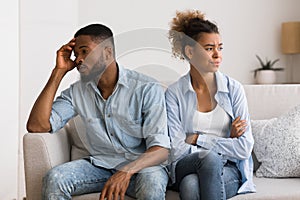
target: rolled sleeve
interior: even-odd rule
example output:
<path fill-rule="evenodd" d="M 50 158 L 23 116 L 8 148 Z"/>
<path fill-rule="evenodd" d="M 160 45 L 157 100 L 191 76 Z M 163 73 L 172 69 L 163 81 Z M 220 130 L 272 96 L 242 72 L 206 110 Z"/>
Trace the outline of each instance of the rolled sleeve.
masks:
<path fill-rule="evenodd" d="M 51 129 L 51 133 L 57 132 L 60 129 L 72 118 L 77 114 L 72 103 L 71 88 L 69 88 L 61 93 L 61 94 L 54 102 L 52 106 L 52 109 L 50 119 Z"/>
<path fill-rule="evenodd" d="M 159 134 L 161 135 L 157 135 L 149 137 L 146 140 L 148 150 L 149 148 L 154 146 L 158 146 L 168 149 L 170 149 L 170 144 L 169 137 L 163 134 Z"/>
<path fill-rule="evenodd" d="M 64 124 L 63 124 L 61 116 L 54 110 L 52 108 L 50 119 L 51 129 L 50 133 L 54 133 L 56 132 L 64 126 Z"/>
<path fill-rule="evenodd" d="M 146 143 L 147 149 L 148 149 L 153 146 L 160 146 L 165 148 L 170 149 L 170 140 L 168 135 L 167 124 L 167 120 L 166 107 L 165 102 L 164 93 L 160 85 L 156 85 L 152 87 L 151 88 L 146 95 L 146 98 L 149 100 L 145 102 L 143 110 L 144 116 L 143 133 L 144 139 L 145 137 Z"/>

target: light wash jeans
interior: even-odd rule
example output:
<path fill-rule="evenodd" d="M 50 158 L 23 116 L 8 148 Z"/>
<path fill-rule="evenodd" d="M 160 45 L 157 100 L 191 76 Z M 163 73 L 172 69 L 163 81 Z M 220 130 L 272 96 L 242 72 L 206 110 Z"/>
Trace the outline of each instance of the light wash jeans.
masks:
<path fill-rule="evenodd" d="M 107 169 L 95 166 L 85 159 L 73 161 L 55 167 L 47 173 L 43 180 L 43 189 L 42 193 L 43 195 L 42 200 L 68 200 L 77 195 L 89 193 L 100 192 L 109 178 L 117 171 L 115 170 Z M 168 181 L 168 175 L 165 169 L 159 166 L 155 166 L 144 169 L 132 177 L 126 193 L 129 196 L 142 200 L 161 200 L 165 199 L 166 188 Z"/>
<path fill-rule="evenodd" d="M 179 161 L 176 166 L 176 178 L 175 189 L 179 191 L 181 200 L 222 200 L 230 198 L 236 195 L 239 188 L 241 184 L 241 175 L 235 163 L 228 161 L 224 161 L 220 155 L 212 151 L 208 152 L 197 152 L 186 156 Z"/>

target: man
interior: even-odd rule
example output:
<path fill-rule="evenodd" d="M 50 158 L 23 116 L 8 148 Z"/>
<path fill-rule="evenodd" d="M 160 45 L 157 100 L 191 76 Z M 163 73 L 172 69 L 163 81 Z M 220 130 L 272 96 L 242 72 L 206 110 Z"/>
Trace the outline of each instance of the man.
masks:
<path fill-rule="evenodd" d="M 90 154 L 89 158 L 80 159 L 63 164 L 51 169 L 43 179 L 43 199 L 71 199 L 71 196 L 101 191 L 100 200 L 109 199 L 124 199 L 125 194 L 142 200 L 151 199 L 156 200 L 165 198 L 165 193 L 168 180 L 167 172 L 160 164 L 167 160 L 169 149 L 169 139 L 167 133 L 166 112 L 165 107 L 164 92 L 161 86 L 151 78 L 133 71 L 125 69 L 118 65 L 115 59 L 114 41 L 112 31 L 106 26 L 99 24 L 92 24 L 78 30 L 73 39 L 68 43 L 62 46 L 57 52 L 56 65 L 46 85 L 34 104 L 27 123 L 28 132 L 55 132 L 64 126 L 74 116 L 79 115 L 86 126 L 86 131 L 80 133 L 82 138 L 86 138 L 86 147 Z M 66 73 L 76 68 L 81 73 L 81 80 L 73 84 L 67 89 L 54 101 L 54 98 L 60 83 Z M 71 56 L 73 51 L 76 59 L 72 61 Z"/>

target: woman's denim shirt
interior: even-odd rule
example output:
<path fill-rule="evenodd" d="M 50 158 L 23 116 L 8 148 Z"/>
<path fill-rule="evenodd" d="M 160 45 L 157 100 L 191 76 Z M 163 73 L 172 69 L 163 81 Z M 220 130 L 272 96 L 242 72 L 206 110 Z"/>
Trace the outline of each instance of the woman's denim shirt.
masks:
<path fill-rule="evenodd" d="M 170 157 L 171 167 L 171 177 L 173 182 L 175 182 L 175 167 L 178 160 L 179 160 L 188 154 L 195 152 L 199 147 L 207 150 L 211 150 L 221 154 L 224 160 L 230 160 L 236 162 L 242 176 L 242 184 L 237 193 L 255 192 L 255 186 L 252 181 L 253 175 L 253 162 L 251 154 L 254 142 L 251 129 L 247 101 L 243 87 L 239 82 L 217 71 L 215 75 L 217 86 L 217 91 L 215 95 L 215 99 L 217 102 L 231 118 L 231 122 L 238 116 L 247 121 L 248 125 L 243 135 L 238 138 L 230 138 L 230 131 L 226 138 L 222 138 L 210 135 L 200 134 L 197 141 L 197 145 L 195 146 L 185 143 L 186 135 L 196 133 L 193 129 L 193 120 L 194 114 L 197 109 L 197 99 L 196 94 L 192 87 L 191 82 L 190 73 L 189 73 L 182 77 L 176 82 L 169 86 L 165 94 L 166 98 L 168 121 L 168 129 L 171 142 L 171 153 Z"/>

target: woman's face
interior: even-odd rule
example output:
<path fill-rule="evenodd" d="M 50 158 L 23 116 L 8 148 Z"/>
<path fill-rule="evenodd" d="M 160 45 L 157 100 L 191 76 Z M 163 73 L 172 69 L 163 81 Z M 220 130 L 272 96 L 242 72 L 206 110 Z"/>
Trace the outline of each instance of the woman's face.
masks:
<path fill-rule="evenodd" d="M 215 72 L 218 70 L 222 60 L 222 53 L 223 45 L 221 41 L 220 35 L 215 33 L 203 33 L 198 41 L 198 44 L 193 47 L 191 51 L 192 56 L 191 54 L 190 62 L 199 72 L 206 73 L 211 72 Z"/>

